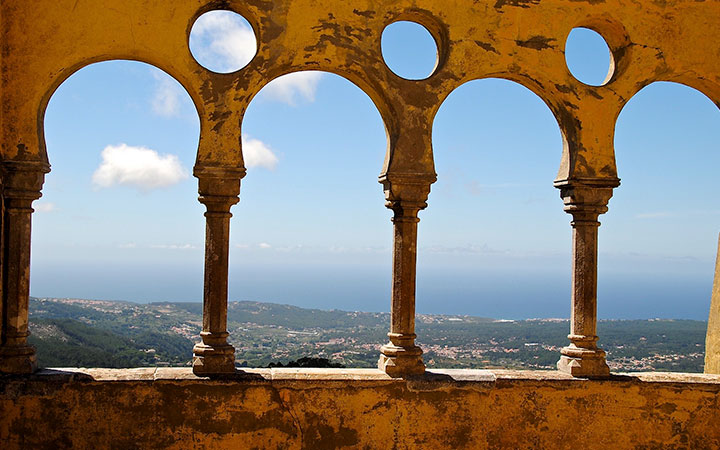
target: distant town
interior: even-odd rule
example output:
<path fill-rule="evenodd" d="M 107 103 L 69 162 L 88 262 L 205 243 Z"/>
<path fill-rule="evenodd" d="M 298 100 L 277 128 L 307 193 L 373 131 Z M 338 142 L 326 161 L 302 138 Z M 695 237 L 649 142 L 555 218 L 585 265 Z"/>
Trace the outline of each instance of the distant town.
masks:
<path fill-rule="evenodd" d="M 143 304 L 114 301 L 59 298 L 30 298 L 30 341 L 38 350 L 39 364 L 44 367 L 109 367 L 186 366 L 191 364 L 193 344 L 198 341 L 202 323 L 202 305 L 198 303 L 176 303 L 170 302 Z M 389 313 L 327 311 L 270 303 L 242 301 L 229 303 L 228 320 L 230 339 L 236 350 L 236 364 L 241 367 L 265 367 L 287 363 L 304 358 L 319 358 L 344 367 L 375 367 L 380 347 L 387 339 Z M 565 319 L 506 320 L 457 315 L 421 315 L 417 316 L 416 332 L 428 368 L 471 368 L 554 369 L 561 348 L 568 344 L 569 321 Z M 605 320 L 598 323 L 600 346 L 607 351 L 608 364 L 614 372 L 658 371 L 703 372 L 704 344 L 707 323 L 700 320 L 649 320 Z"/>

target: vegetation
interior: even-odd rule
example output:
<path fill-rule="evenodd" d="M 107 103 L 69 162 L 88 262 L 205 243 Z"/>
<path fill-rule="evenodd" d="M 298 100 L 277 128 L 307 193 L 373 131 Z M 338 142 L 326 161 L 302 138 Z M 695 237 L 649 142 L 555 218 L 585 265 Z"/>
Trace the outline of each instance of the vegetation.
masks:
<path fill-rule="evenodd" d="M 291 361 L 286 364 L 280 363 L 271 363 L 267 366 L 270 368 L 276 367 L 299 368 L 344 368 L 345 366 L 338 363 L 334 363 L 330 361 L 326 358 L 304 357 L 295 361 Z"/>
<path fill-rule="evenodd" d="M 164 350 L 178 346 L 178 340 L 182 340 L 185 345 L 189 343 L 186 339 L 175 336 L 146 332 L 141 334 L 141 339 L 134 341 L 133 339 L 91 326 L 73 319 L 40 319 L 33 322 L 34 333 L 30 337 L 30 343 L 37 347 L 41 364 L 45 366 L 64 367 L 134 367 L 152 365 L 158 360 L 179 360 L 177 352 L 165 352 L 158 354 L 149 344 L 155 347 L 162 346 Z"/>
<path fill-rule="evenodd" d="M 201 328 L 202 305 L 198 303 L 159 303 L 143 304 L 90 300 L 32 298 L 31 303 L 31 343 L 37 347 L 41 366 L 75 366 L 122 367 L 190 364 L 193 343 L 198 341 Z M 230 302 L 228 313 L 228 326 L 239 366 L 262 367 L 376 367 L 380 345 L 387 341 L 389 315 L 385 313 L 326 311 L 260 302 Z M 569 321 L 560 319 L 504 321 L 468 316 L 417 315 L 418 344 L 425 352 L 424 358 L 428 367 L 553 369 L 561 349 L 567 343 Z M 611 320 L 599 322 L 600 345 L 608 352 L 608 361 L 614 371 L 647 371 L 651 370 L 699 372 L 703 369 L 706 322 L 683 320 Z"/>

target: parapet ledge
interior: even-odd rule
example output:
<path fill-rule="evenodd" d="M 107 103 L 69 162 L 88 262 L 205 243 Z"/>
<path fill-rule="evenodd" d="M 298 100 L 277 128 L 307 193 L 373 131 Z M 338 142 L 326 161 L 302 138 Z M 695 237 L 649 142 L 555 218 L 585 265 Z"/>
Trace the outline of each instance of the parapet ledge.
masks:
<path fill-rule="evenodd" d="M 373 383 L 384 384 L 398 382 L 407 382 L 444 385 L 449 384 L 521 382 L 578 383 L 621 383 L 636 382 L 645 383 L 702 384 L 720 388 L 720 375 L 695 373 L 653 372 L 625 373 L 613 373 L 610 378 L 594 380 L 576 378 L 559 371 L 452 369 L 434 369 L 427 371 L 424 375 L 409 377 L 404 379 L 392 378 L 378 369 L 277 368 L 241 369 L 234 374 L 220 378 L 212 379 L 194 376 L 191 368 L 148 367 L 125 369 L 90 368 L 57 368 L 43 369 L 32 375 L 20 376 L 0 376 L 0 384 L 10 381 L 99 382 L 172 382 L 233 383 L 262 383 L 282 381 L 315 382 L 334 382 Z"/>

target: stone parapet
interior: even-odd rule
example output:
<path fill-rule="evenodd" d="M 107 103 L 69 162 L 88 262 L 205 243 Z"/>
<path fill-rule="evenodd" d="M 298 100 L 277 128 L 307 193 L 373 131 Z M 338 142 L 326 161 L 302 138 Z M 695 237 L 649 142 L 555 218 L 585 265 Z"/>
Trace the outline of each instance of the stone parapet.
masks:
<path fill-rule="evenodd" d="M 30 376 L 0 376 L 0 447 L 4 449 L 39 448 L 246 448 L 491 449 L 583 449 L 678 448 L 707 449 L 720 448 L 720 429 L 714 425 L 720 420 L 720 376 L 704 374 L 651 373 L 619 374 L 603 380 L 579 379 L 557 371 L 465 370 L 431 370 L 420 376 L 397 380 L 376 369 L 250 369 L 228 378 L 213 380 L 194 376 L 191 368 L 143 368 L 135 369 L 47 369 Z"/>

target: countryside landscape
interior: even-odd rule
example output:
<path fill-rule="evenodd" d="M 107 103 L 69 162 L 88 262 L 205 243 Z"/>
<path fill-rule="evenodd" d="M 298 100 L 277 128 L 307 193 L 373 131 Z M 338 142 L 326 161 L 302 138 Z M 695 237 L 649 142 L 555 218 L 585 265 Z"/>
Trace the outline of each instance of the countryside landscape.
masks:
<path fill-rule="evenodd" d="M 202 322 L 202 303 L 163 302 L 144 304 L 116 301 L 57 298 L 30 298 L 30 342 L 37 348 L 39 364 L 43 367 L 108 367 L 187 366 L 191 364 L 193 344 L 198 341 Z M 230 340 L 236 349 L 236 365 L 240 367 L 265 367 L 295 362 L 303 358 L 315 358 L 336 366 L 353 367 L 376 367 L 380 347 L 385 341 L 389 323 L 389 313 L 307 309 L 288 305 L 247 301 L 232 301 L 228 308 L 228 327 Z M 424 349 L 424 359 L 428 368 L 497 368 L 554 370 L 561 347 L 567 345 L 568 319 L 509 320 L 458 315 L 436 315 L 418 314 L 417 321 L 418 344 Z M 598 327 L 601 347 L 607 351 L 608 364 L 614 372 L 651 371 L 703 372 L 706 321 L 651 319 L 647 320 L 600 320 Z"/>

